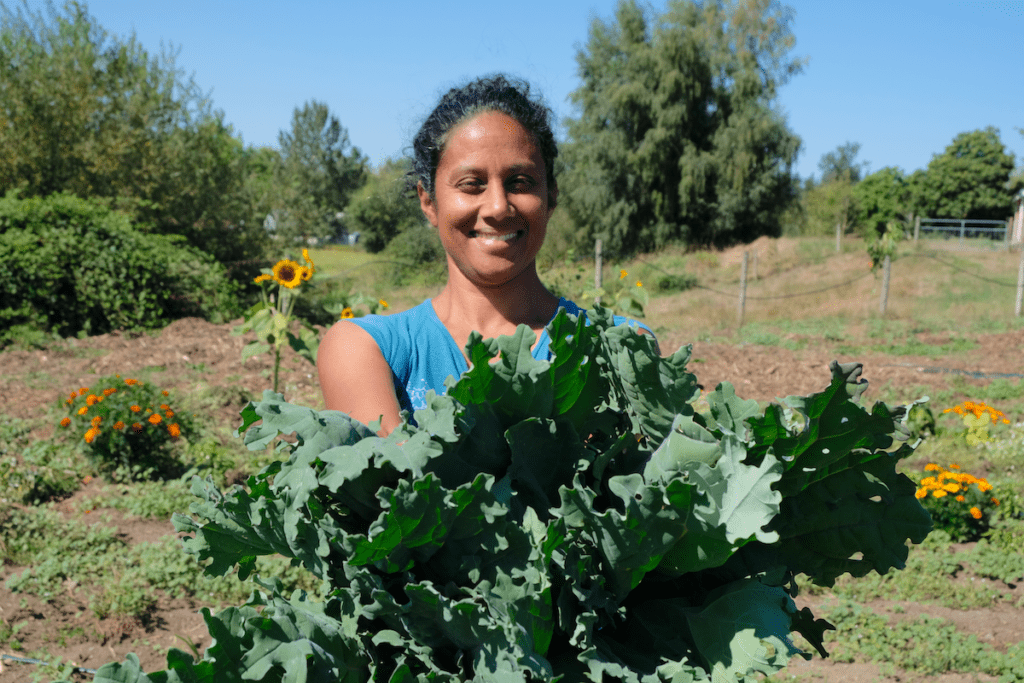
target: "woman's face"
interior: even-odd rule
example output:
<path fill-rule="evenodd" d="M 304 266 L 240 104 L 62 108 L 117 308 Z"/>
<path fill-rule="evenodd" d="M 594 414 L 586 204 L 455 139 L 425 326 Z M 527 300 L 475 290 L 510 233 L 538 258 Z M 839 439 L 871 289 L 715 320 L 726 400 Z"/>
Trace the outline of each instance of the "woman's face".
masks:
<path fill-rule="evenodd" d="M 514 119 L 500 112 L 484 112 L 453 129 L 442 154 L 435 176 L 435 195 L 432 199 L 421 186 L 419 192 L 421 206 L 430 223 L 437 228 L 448 258 L 451 278 L 454 269 L 479 286 L 490 287 L 501 286 L 534 267 L 535 258 L 544 240 L 547 223 L 553 210 L 558 188 L 549 187 L 544 162 L 534 136 Z"/>

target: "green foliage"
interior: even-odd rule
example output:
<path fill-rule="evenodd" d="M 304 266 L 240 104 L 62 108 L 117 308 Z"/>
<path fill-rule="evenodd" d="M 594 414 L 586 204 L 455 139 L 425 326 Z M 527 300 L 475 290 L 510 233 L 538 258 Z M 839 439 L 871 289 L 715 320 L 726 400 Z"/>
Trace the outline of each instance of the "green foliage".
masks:
<path fill-rule="evenodd" d="M 242 188 L 245 160 L 242 144 L 196 84 L 177 67 L 173 51 L 153 58 L 133 38 L 112 38 L 88 15 L 86 5 L 70 1 L 59 11 L 48 5 L 48 12 L 13 11 L 0 2 L 0 80 L 5 86 L 0 92 L 0 195 L 18 188 L 26 198 L 68 192 L 88 198 L 105 198 L 131 213 L 136 222 L 157 233 L 184 235 L 189 244 L 225 262 L 257 258 L 263 236 L 259 223 L 244 224 L 247 213 Z"/>
<path fill-rule="evenodd" d="M 168 393 L 148 383 L 115 375 L 96 379 L 92 387 L 74 388 L 60 404 L 66 415 L 60 422 L 58 432 L 84 453 L 97 469 L 117 479 L 140 479 L 180 475 L 181 468 L 172 451 L 172 443 L 183 435 L 187 438 L 192 430 L 192 421 L 187 413 L 178 413 L 171 407 Z"/>
<path fill-rule="evenodd" d="M 790 169 L 800 144 L 773 105 L 778 88 L 802 68 L 800 61 L 786 58 L 795 41 L 789 27 L 790 10 L 766 0 L 746 0 L 736 3 L 671 0 L 665 13 L 651 22 L 638 2 L 622 0 L 613 21 L 594 20 L 586 45 L 576 55 L 583 84 L 570 95 L 579 115 L 567 122 L 570 142 L 563 146 L 560 196 L 574 223 L 587 229 L 578 247 L 592 244 L 595 237 L 602 237 L 607 254 L 649 251 L 672 242 L 721 245 L 781 233 L 781 214 L 794 196 Z"/>
<path fill-rule="evenodd" d="M 902 171 L 896 167 L 886 167 L 866 177 L 854 186 L 852 196 L 856 210 L 855 221 L 865 235 L 870 236 L 884 232 L 888 224 L 903 220 L 907 212 L 907 198 L 908 188 Z"/>
<path fill-rule="evenodd" d="M 100 202 L 83 200 L 67 194 L 21 199 L 13 192 L 0 200 L 0 315 L 1 327 L 24 325 L 68 337 L 82 331 L 95 335 L 117 329 L 159 328 L 175 318 L 192 315 L 220 321 L 235 314 L 237 288 L 226 278 L 224 268 L 212 261 L 211 257 L 185 244 L 177 237 L 143 234 L 134 228 L 127 217 L 105 208 Z M 9 334 L 0 333 L 0 344 L 13 340 Z"/>
<path fill-rule="evenodd" d="M 334 236 L 340 229 L 338 214 L 343 211 L 352 193 L 364 183 L 366 160 L 358 148 L 351 147 L 347 131 L 324 103 L 312 100 L 294 109 L 291 130 L 279 132 L 280 162 L 278 177 L 281 194 L 275 209 L 275 236 L 288 244 L 299 242 L 305 245 L 310 238 L 325 239 Z"/>
<path fill-rule="evenodd" d="M 79 481 L 88 473 L 73 451 L 50 442 L 32 439 L 30 423 L 8 417 L 6 424 L 0 424 L 0 503 L 35 504 L 66 498 L 79 488 Z"/>
<path fill-rule="evenodd" d="M 973 549 L 963 554 L 963 558 L 970 566 L 973 572 L 981 576 L 996 579 L 1008 584 L 1024 581 L 1024 523 L 1016 521 L 1001 524 L 989 530 L 985 538 L 980 539 Z"/>
<path fill-rule="evenodd" d="M 838 224 L 841 233 L 845 234 L 857 211 L 853 190 L 855 186 L 847 176 L 838 176 L 817 185 L 809 183 L 805 186 L 801 199 L 803 210 L 803 219 L 802 234 L 812 236 L 824 236 L 833 235 Z"/>
<path fill-rule="evenodd" d="M 390 241 L 383 254 L 396 261 L 392 274 L 392 283 L 396 286 L 400 286 L 411 281 L 413 277 L 420 277 L 433 282 L 443 282 L 447 264 L 446 255 L 436 229 L 424 222 L 420 224 L 410 227 Z"/>
<path fill-rule="evenodd" d="M 1024 680 L 1024 643 L 1012 646 L 1004 653 L 978 641 L 975 635 L 965 636 L 957 631 L 955 625 L 947 621 L 925 615 L 912 620 L 896 620 L 892 623 L 883 615 L 876 614 L 854 603 L 845 602 L 829 612 L 828 617 L 836 623 L 838 632 L 851 634 L 838 639 L 841 645 L 834 655 L 837 662 L 864 661 L 886 662 L 904 670 L 931 675 L 949 672 L 984 673 L 999 677 L 1000 683 L 1017 683 Z"/>
<path fill-rule="evenodd" d="M 398 160 L 389 159 L 375 172 L 369 175 L 367 182 L 353 196 L 347 207 L 345 221 L 348 232 L 359 232 L 359 243 L 371 253 L 379 253 L 400 234 L 422 226 L 425 222 L 418 199 L 406 189 L 406 175 L 410 169 L 410 162 L 406 157 Z M 432 254 L 428 260 L 433 260 L 436 254 Z M 413 259 L 414 264 L 420 260 Z"/>
<path fill-rule="evenodd" d="M 823 183 L 842 178 L 849 180 L 853 185 L 860 182 L 863 170 L 867 166 L 867 162 L 854 162 L 861 147 L 860 143 L 848 142 L 839 146 L 833 151 L 822 155 L 818 167 L 822 174 L 821 179 Z"/>
<path fill-rule="evenodd" d="M 1014 165 L 1012 154 L 1008 153 L 1000 139 L 998 129 L 990 126 L 984 129 L 958 134 L 942 154 L 934 155 L 925 172 L 916 172 L 910 179 L 911 202 L 918 215 L 940 218 L 959 218 L 1005 220 L 1012 212 L 1012 193 L 1008 188 Z"/>
<path fill-rule="evenodd" d="M 869 235 L 866 241 L 867 251 L 872 263 L 872 271 L 876 270 L 883 266 L 886 256 L 892 258 L 896 253 L 899 243 L 905 236 L 903 227 L 893 221 L 886 224 L 881 232 L 875 232 Z"/>
<path fill-rule="evenodd" d="M 193 517 L 175 516 L 176 529 L 192 534 L 184 544 L 215 575 L 252 575 L 257 557 L 280 552 L 323 581 L 324 602 L 312 602 L 269 581 L 242 606 L 204 617 L 216 642 L 199 661 L 172 649 L 166 673 L 144 676 L 135 659 L 100 669 L 99 681 L 382 680 L 585 680 L 662 681 L 753 680 L 779 670 L 795 652 L 788 635 L 795 630 L 820 649 L 826 624 L 792 603 L 797 571 L 827 586 L 843 573 L 861 575 L 904 565 L 908 539 L 920 543 L 930 528 L 909 481 L 893 468 L 912 448 L 891 449 L 901 409 L 860 407 L 859 365 L 834 366 L 830 388 L 809 397 L 792 397 L 761 415 L 756 402 L 740 400 L 727 383 L 707 395 L 708 414 L 695 414 L 689 403 L 699 395 L 695 377 L 686 371 L 688 347 L 661 359 L 648 338 L 612 324 L 610 310 L 596 309 L 589 325 L 560 314 L 550 326 L 554 362 L 535 361 L 529 351 L 535 335 L 525 326 L 514 336 L 485 341 L 474 335 L 467 348 L 472 368 L 442 396 L 428 395 L 428 406 L 385 438 L 340 413 L 292 406 L 270 391 L 243 411 L 245 442 L 256 451 L 276 442 L 282 457 L 241 486 L 221 493 L 209 480 L 194 479 Z"/>

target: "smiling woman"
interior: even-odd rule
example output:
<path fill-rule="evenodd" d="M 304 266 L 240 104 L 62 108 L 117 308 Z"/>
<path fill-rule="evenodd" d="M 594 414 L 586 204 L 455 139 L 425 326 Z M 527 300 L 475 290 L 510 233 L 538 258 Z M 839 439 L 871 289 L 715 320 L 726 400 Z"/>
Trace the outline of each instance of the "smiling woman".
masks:
<path fill-rule="evenodd" d="M 447 93 L 422 126 L 415 139 L 412 180 L 425 216 L 438 232 L 448 260 L 448 280 L 440 294 L 400 314 L 338 321 L 326 334 L 319 347 L 317 362 L 321 387 L 328 408 L 340 410 L 367 424 L 380 418 L 382 434 L 401 424 L 401 412 L 424 408 L 428 390 L 443 394 L 447 377 L 458 377 L 469 368 L 462 350 L 474 330 L 486 338 L 513 334 L 519 325 L 527 325 L 538 336 L 532 350 L 534 358 L 549 360 L 547 326 L 561 306 L 576 316 L 583 312 L 576 304 L 551 294 L 537 277 L 536 260 L 559 195 L 553 167 L 557 153 L 547 108 L 531 96 L 528 84 L 499 76 L 479 79 Z"/>

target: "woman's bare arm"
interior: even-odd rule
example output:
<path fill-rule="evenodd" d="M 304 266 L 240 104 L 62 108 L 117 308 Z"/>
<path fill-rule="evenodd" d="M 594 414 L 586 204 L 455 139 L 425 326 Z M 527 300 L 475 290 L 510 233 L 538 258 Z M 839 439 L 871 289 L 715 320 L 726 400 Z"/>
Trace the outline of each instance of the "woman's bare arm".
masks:
<path fill-rule="evenodd" d="M 365 424 L 381 419 L 381 434 L 386 435 L 401 423 L 399 404 L 395 393 L 391 370 L 372 336 L 360 327 L 348 321 L 339 321 L 327 331 L 320 343 L 317 355 L 317 363 L 320 385 L 327 409 L 342 411 Z"/>

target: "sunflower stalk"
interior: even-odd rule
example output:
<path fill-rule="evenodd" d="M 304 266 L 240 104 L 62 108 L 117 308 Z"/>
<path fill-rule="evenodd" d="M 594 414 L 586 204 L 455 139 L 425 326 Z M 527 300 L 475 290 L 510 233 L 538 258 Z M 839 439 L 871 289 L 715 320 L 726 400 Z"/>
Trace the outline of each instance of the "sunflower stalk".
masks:
<path fill-rule="evenodd" d="M 303 249 L 302 255 L 307 265 L 302 265 L 290 259 L 281 259 L 270 269 L 264 269 L 253 281 L 261 286 L 261 301 L 249 310 L 243 323 L 234 329 L 234 334 L 255 333 L 256 339 L 243 348 L 241 356 L 243 364 L 249 357 L 274 351 L 273 391 L 278 393 L 282 347 L 286 342 L 300 355 L 315 365 L 318 335 L 316 330 L 303 321 L 297 335 L 290 330 L 295 303 L 299 294 L 312 279 L 315 272 L 315 265 L 310 258 L 307 250 Z M 273 282 L 277 287 L 276 293 L 268 292 L 266 284 Z"/>

